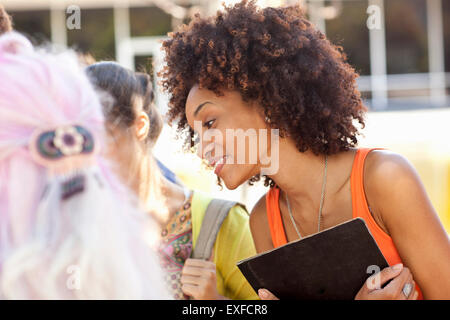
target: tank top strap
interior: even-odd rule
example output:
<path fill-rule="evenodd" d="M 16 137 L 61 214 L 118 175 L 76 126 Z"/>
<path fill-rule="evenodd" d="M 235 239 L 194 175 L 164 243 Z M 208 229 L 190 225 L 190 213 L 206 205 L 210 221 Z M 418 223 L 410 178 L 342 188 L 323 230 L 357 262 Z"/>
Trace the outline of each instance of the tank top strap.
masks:
<path fill-rule="evenodd" d="M 280 189 L 276 187 L 272 187 L 266 194 L 266 209 L 269 227 L 270 229 L 271 237 L 274 248 L 276 248 L 287 243 L 287 240 L 282 220 L 281 213 L 279 206 Z"/>
<path fill-rule="evenodd" d="M 364 166 L 365 160 L 367 156 L 371 151 L 376 150 L 382 150 L 382 148 L 359 148 L 356 152 L 351 173 L 351 190 L 352 204 L 353 218 L 360 217 L 367 221 L 369 217 L 370 221 L 372 217 L 367 216 L 370 212 L 367 203 L 364 190 Z"/>
<path fill-rule="evenodd" d="M 355 156 L 351 177 L 352 214 L 353 218 L 359 217 L 365 220 L 373 237 L 377 243 L 390 264 L 394 263 L 395 264 L 397 260 L 400 261 L 400 258 L 391 237 L 379 226 L 372 215 L 371 209 L 367 201 L 364 188 L 364 165 L 368 154 L 374 150 L 385 150 L 382 148 L 360 148 L 357 152 Z"/>

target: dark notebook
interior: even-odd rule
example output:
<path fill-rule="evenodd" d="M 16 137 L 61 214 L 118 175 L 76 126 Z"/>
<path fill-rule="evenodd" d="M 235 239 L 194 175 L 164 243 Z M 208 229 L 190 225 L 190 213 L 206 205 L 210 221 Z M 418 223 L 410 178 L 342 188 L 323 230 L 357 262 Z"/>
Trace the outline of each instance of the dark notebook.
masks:
<path fill-rule="evenodd" d="M 261 288 L 265 288 L 281 299 L 353 299 L 370 275 L 388 266 L 385 259 L 368 229 L 364 220 L 360 218 L 356 218 L 349 221 L 315 234 L 241 261 L 236 264 L 256 292 Z"/>

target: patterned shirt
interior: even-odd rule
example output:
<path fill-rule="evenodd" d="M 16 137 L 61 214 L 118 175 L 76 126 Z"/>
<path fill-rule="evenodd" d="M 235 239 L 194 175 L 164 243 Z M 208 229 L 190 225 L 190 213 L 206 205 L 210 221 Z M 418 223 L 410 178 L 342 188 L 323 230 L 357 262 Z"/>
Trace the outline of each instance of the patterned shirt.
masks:
<path fill-rule="evenodd" d="M 190 298 L 181 291 L 181 272 L 185 262 L 191 256 L 192 246 L 192 232 L 191 205 L 193 193 L 192 191 L 190 195 L 182 207 L 178 210 L 165 227 L 161 234 L 161 241 L 159 249 L 159 252 L 163 269 L 166 271 L 166 279 L 167 285 L 175 300 L 176 299 L 188 299 Z"/>

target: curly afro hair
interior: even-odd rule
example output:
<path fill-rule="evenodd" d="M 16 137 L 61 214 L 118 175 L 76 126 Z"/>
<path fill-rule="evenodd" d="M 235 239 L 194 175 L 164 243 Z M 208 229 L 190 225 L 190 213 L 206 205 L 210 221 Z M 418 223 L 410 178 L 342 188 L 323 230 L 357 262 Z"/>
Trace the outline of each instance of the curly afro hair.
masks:
<path fill-rule="evenodd" d="M 269 7 L 262 9 L 256 6 L 255 1 L 244 0 L 234 6 L 224 7 L 224 11 L 218 11 L 215 17 L 203 18 L 198 15 L 187 25 L 183 25 L 178 31 L 169 34 L 169 39 L 163 42 L 166 66 L 160 73 L 162 87 L 170 94 L 169 109 L 169 122 L 178 121 L 178 130 L 183 131 L 188 129 L 185 111 L 185 105 L 190 90 L 195 84 L 212 91 L 220 96 L 225 89 L 239 91 L 244 101 L 257 100 L 265 116 L 269 118 L 271 127 L 280 129 L 282 134 L 294 140 L 299 151 L 304 152 L 310 150 L 315 154 L 333 154 L 356 146 L 358 131 L 357 121 L 364 128 L 364 115 L 367 109 L 363 103 L 355 81 L 358 75 L 348 63 L 341 47 L 334 45 L 306 19 L 301 8 L 297 6 L 275 8 Z"/>

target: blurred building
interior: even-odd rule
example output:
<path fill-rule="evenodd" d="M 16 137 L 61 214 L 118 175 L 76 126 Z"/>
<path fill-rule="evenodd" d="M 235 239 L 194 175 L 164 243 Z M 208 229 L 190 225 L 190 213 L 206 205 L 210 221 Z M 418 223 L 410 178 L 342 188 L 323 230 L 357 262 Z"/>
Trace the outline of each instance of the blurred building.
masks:
<path fill-rule="evenodd" d="M 310 19 L 334 42 L 343 46 L 351 62 L 360 73 L 359 86 L 368 104 L 375 110 L 405 109 L 431 107 L 444 107 L 450 105 L 450 1 L 442 0 L 303 0 L 299 1 L 285 0 L 259 0 L 258 4 L 276 6 L 299 2 L 306 8 Z M 220 7 L 221 0 L 5 0 L 1 1 L 13 17 L 16 28 L 32 36 L 38 43 L 48 39 L 57 44 L 72 46 L 91 53 L 98 59 L 114 59 L 131 68 L 143 66 L 151 67 L 146 58 L 152 56 L 157 64 L 160 59 L 158 40 L 179 24 L 187 21 L 196 12 L 211 14 Z M 81 8 L 81 29 L 69 30 L 65 25 L 71 11 L 67 9 L 75 5 Z M 226 0 L 225 3 L 232 4 L 239 0 Z"/>
<path fill-rule="evenodd" d="M 258 0 L 260 6 L 278 6 L 299 2 L 306 8 L 309 19 L 319 27 L 333 43 L 341 45 L 348 56 L 349 61 L 360 74 L 358 85 L 367 104 L 372 109 L 368 116 L 368 123 L 362 145 L 384 146 L 406 155 L 417 168 L 428 192 L 446 227 L 450 232 L 450 128 L 450 50 L 450 0 Z M 123 65 L 132 69 L 145 69 L 154 74 L 161 66 L 163 58 L 159 42 L 174 28 L 184 22 L 188 22 L 194 13 L 213 14 L 223 1 L 229 5 L 240 0 L 12 0 L 0 0 L 12 17 L 17 30 L 27 34 L 37 43 L 53 42 L 62 46 L 69 46 L 90 54 L 97 60 L 116 60 Z M 237 190 L 220 192 L 215 184 L 215 175 L 202 169 L 194 156 L 180 153 L 179 141 L 174 140 L 172 130 L 166 126 L 155 152 L 166 164 L 175 171 L 191 186 L 242 201 L 250 208 L 265 191 L 265 187 L 241 187 Z M 67 23 L 74 13 L 74 8 L 80 8 L 81 29 L 67 27 Z M 157 90 L 156 99 L 163 114 L 167 108 L 167 97 Z"/>

